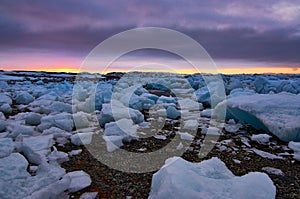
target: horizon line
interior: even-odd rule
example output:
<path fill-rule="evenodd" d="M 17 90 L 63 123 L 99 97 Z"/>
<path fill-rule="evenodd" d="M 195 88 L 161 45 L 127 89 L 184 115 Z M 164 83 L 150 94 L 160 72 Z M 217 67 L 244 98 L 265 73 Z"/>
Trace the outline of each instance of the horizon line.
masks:
<path fill-rule="evenodd" d="M 28 70 L 24 69 L 16 70 L 6 70 L 0 69 L 0 72 L 36 72 L 51 73 L 55 73 L 60 74 L 58 73 L 73 74 L 78 74 L 82 73 L 95 74 L 105 75 L 111 73 L 124 73 L 135 72 L 154 73 L 173 73 L 175 72 L 168 71 L 124 71 L 126 70 L 107 71 L 103 73 L 97 72 L 87 71 L 71 70 L 67 71 L 63 70 Z M 223 71 L 227 69 L 222 69 L 218 71 L 221 71 L 217 73 L 206 72 L 202 72 L 184 73 L 186 72 L 179 73 L 175 73 L 176 74 L 188 75 L 203 74 L 208 74 L 212 75 L 213 74 L 232 75 L 254 75 L 258 74 L 267 75 L 278 75 L 282 74 L 287 75 L 300 75 L 300 70 L 298 73 L 294 70 L 290 68 L 287 69 L 290 69 L 295 72 L 240 72 L 242 73 L 233 72 L 220 72 Z M 266 69 L 264 68 L 254 68 L 257 69 Z M 276 69 L 283 69 L 281 68 L 277 68 L 276 66 Z M 274 68 L 269 68 L 272 69 Z"/>

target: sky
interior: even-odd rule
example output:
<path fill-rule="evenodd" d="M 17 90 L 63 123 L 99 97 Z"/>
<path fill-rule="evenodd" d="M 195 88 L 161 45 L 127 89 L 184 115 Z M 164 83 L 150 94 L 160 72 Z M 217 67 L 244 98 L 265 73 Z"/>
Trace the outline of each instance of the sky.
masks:
<path fill-rule="evenodd" d="M 37 70 L 63 72 L 77 72 L 84 69 L 80 67 L 90 52 L 99 44 L 114 35 L 133 28 L 158 27 L 173 29 L 187 35 L 202 45 L 214 61 L 219 72 L 224 73 L 300 73 L 300 0 L 287 0 L 283 1 L 273 0 L 262 1 L 244 0 L 233 0 L 229 1 L 219 0 L 202 1 L 182 0 L 168 0 L 164 1 L 158 0 L 144 1 L 88 0 L 84 1 L 78 0 L 21 1 L 1 0 L 0 5 L 0 70 Z M 187 62 L 176 55 L 158 50 L 145 49 L 129 53 L 119 58 L 108 67 L 107 71 L 127 71 L 137 67 L 155 63 L 157 67 L 153 70 L 167 70 L 169 64 L 174 70 L 184 73 L 190 73 L 194 72 Z"/>

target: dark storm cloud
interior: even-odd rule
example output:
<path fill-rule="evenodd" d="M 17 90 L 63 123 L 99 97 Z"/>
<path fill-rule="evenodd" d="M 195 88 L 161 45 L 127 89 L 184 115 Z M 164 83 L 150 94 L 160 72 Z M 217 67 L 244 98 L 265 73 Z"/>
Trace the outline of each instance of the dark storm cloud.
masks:
<path fill-rule="evenodd" d="M 87 53 L 100 42 L 117 33 L 134 27 L 157 26 L 171 28 L 183 32 L 202 44 L 213 58 L 244 59 L 263 61 L 300 62 L 300 40 L 299 27 L 300 11 L 300 4 L 295 1 L 280 2 L 273 0 L 267 2 L 239 1 L 224 1 L 220 0 L 204 1 L 95 1 L 64 0 L 40 1 L 13 1 L 3 0 L 0 4 L 0 51 L 21 51 L 25 49 L 38 50 L 46 50 L 58 53 L 78 54 L 83 55 Z M 150 51 L 140 56 L 153 55 L 156 54 Z"/>
<path fill-rule="evenodd" d="M 236 58 L 243 59 L 249 59 L 257 61 L 279 61 L 296 62 L 300 62 L 300 58 L 299 54 L 300 50 L 300 37 L 293 37 L 294 31 L 293 29 L 282 29 L 270 30 L 262 32 L 258 32 L 252 29 L 228 29 L 220 31 L 210 30 L 197 30 L 186 33 L 193 38 L 203 45 L 213 58 L 227 58 L 232 59 Z"/>

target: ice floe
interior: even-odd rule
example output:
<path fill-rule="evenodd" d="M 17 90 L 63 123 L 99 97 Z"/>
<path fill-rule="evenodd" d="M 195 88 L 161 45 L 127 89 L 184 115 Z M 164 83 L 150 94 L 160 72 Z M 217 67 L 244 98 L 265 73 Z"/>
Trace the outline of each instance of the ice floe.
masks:
<path fill-rule="evenodd" d="M 164 166 L 153 176 L 152 181 L 151 192 L 149 197 L 150 199 L 155 198 L 230 198 L 234 199 L 247 198 L 251 199 L 253 198 L 266 199 L 275 198 L 276 189 L 271 179 L 266 174 L 257 172 L 252 172 L 240 177 L 234 176 L 221 160 L 215 158 L 197 163 L 191 163 L 186 161 L 181 158 L 174 157 L 167 160 Z M 249 191 L 250 188 L 256 191 Z"/>
<path fill-rule="evenodd" d="M 227 109 L 229 113 L 233 115 L 236 119 L 247 122 L 249 124 L 258 129 L 262 129 L 273 134 L 283 141 L 300 141 L 300 120 L 300 114 L 299 110 L 300 104 L 300 95 L 298 95 L 287 93 L 280 93 L 278 94 L 259 94 L 244 96 L 238 96 L 230 98 L 223 102 L 218 105 L 220 107 L 227 105 Z"/>

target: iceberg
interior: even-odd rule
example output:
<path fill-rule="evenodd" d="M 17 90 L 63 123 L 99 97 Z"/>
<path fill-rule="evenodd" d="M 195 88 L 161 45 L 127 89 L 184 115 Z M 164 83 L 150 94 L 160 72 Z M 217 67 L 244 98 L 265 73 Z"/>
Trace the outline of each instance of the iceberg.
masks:
<path fill-rule="evenodd" d="M 191 163 L 179 157 L 174 157 L 166 160 L 165 165 L 157 172 L 153 175 L 150 195 L 148 199 L 165 198 L 193 198 L 202 199 L 212 198 L 251 199 L 268 199 L 275 198 L 276 188 L 267 174 L 258 172 L 251 172 L 241 177 L 232 175 L 232 173 L 220 159 L 214 158 L 197 163 Z"/>
<path fill-rule="evenodd" d="M 231 115 L 238 120 L 244 121 L 252 126 L 257 129 L 261 129 L 273 134 L 281 140 L 286 142 L 293 141 L 300 141 L 300 95 L 288 93 L 283 92 L 278 94 L 258 94 L 243 96 L 239 96 L 231 97 L 224 101 L 219 104 L 216 108 L 217 109 L 223 106 L 227 105 L 227 111 Z M 216 113 L 218 112 L 216 109 Z"/>

